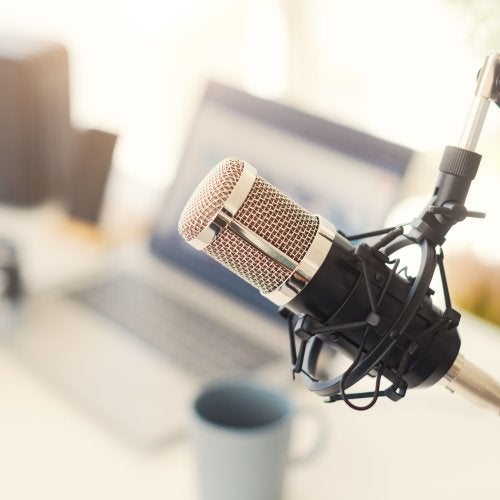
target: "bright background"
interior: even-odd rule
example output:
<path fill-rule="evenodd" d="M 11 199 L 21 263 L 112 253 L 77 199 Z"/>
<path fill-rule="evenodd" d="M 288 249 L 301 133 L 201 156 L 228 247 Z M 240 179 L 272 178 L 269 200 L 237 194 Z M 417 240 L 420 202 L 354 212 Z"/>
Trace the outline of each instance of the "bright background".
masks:
<path fill-rule="evenodd" d="M 422 153 L 405 190 L 406 196 L 417 194 L 425 196 L 403 212 L 396 206 L 397 222 L 417 214 L 434 187 L 440 153 L 446 144 L 457 144 L 475 88 L 475 76 L 488 50 L 500 51 L 500 3 L 496 0 L 422 0 L 415 2 L 396 0 L 197 0 L 43 0 L 0 0 L 0 31 L 55 40 L 64 43 L 70 52 L 72 121 L 76 126 L 107 129 L 120 135 L 114 155 L 114 169 L 133 180 L 134 186 L 165 188 L 172 178 L 190 122 L 208 79 L 215 79 L 272 98 L 414 148 Z M 477 180 L 472 184 L 469 209 L 486 211 L 487 221 L 468 221 L 449 234 L 455 245 L 475 254 L 474 259 L 500 270 L 497 193 L 500 188 L 500 114 L 491 109 L 477 150 L 485 156 Z M 137 215 L 145 205 L 127 194 L 129 207 Z"/>
<path fill-rule="evenodd" d="M 439 149 L 458 139 L 474 89 L 474 78 L 487 50 L 500 48 L 500 9 L 495 1 L 427 0 L 412 2 L 393 0 L 353 0 L 348 2 L 337 0 L 46 0 L 19 0 L 12 2 L 1 0 L 0 30 L 62 41 L 70 51 L 73 122 L 78 125 L 104 128 L 120 134 L 115 157 L 115 166 L 152 185 L 169 183 L 186 131 L 206 79 L 215 78 L 265 96 L 275 98 L 421 150 Z"/>
<path fill-rule="evenodd" d="M 172 178 L 189 125 L 207 79 L 214 78 L 346 124 L 422 151 L 408 194 L 423 194 L 425 199 L 395 208 L 396 223 L 415 215 L 431 193 L 442 148 L 458 141 L 474 91 L 475 76 L 488 50 L 500 51 L 500 0 L 0 0 L 0 31 L 62 41 L 70 52 L 72 121 L 76 126 L 108 129 L 119 135 L 113 167 L 135 182 L 135 187 L 164 188 Z M 311 396 L 314 407 L 332 422 L 332 441 L 327 444 L 326 467 L 316 469 L 314 462 L 290 476 L 291 498 L 404 498 L 409 499 L 498 498 L 499 440 L 487 412 L 484 417 L 437 387 L 408 397 L 397 409 L 377 405 L 373 414 L 351 412 L 345 405 L 333 410 L 298 385 L 302 397 Z M 68 401 L 2 348 L 0 352 L 0 498 L 5 499 L 175 499 L 194 488 L 187 447 L 178 446 L 146 457 L 122 443 Z M 484 156 L 469 208 L 488 212 L 486 221 L 467 221 L 449 234 L 478 256 L 450 265 L 466 279 L 490 277 L 497 287 L 488 299 L 497 314 L 500 294 L 500 212 L 497 200 L 500 186 L 500 110 L 491 109 L 478 149 Z M 470 317 L 462 332 L 469 343 L 464 353 L 483 368 L 498 368 L 498 328 L 482 330 Z M 35 231 L 30 233 L 28 251 L 37 255 L 43 276 L 78 259 L 80 250 L 88 258 L 89 248 L 100 256 L 102 248 L 90 240 L 81 250 L 74 242 L 61 262 L 45 252 Z M 34 227 L 32 216 L 9 220 L 2 209 L 0 224 L 2 236 Z M 84 238 L 70 231 L 68 238 L 80 243 Z M 319 494 L 323 485 L 329 493 Z"/>

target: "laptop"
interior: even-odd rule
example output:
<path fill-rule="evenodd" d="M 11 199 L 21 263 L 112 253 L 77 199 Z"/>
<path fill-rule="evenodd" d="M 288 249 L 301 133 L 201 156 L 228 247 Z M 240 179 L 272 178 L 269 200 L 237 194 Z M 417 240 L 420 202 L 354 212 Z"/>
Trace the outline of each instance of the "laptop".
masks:
<path fill-rule="evenodd" d="M 413 152 L 407 148 L 276 102 L 266 100 L 216 82 L 210 82 L 202 98 L 173 181 L 148 241 L 137 241 L 101 255 L 91 272 L 76 280 L 40 291 L 27 297 L 16 320 L 2 331 L 2 341 L 90 414 L 96 416 L 111 429 L 142 445 L 159 446 L 183 436 L 188 426 L 191 401 L 201 386 L 217 379 L 232 377 L 250 377 L 285 387 L 290 383 L 287 330 L 274 305 L 266 300 L 252 287 L 210 258 L 186 245 L 176 230 L 180 213 L 197 184 L 216 163 L 230 155 L 242 158 L 256 167 L 260 175 L 312 212 L 322 214 L 348 235 L 379 228 L 397 199 L 400 186 Z"/>

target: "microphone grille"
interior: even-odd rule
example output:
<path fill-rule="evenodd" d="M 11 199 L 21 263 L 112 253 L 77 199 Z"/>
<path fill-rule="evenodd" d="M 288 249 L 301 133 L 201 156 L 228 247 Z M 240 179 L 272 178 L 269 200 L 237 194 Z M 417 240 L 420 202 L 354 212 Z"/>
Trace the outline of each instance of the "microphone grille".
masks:
<path fill-rule="evenodd" d="M 193 193 L 183 211 L 179 220 L 178 227 L 179 233 L 188 241 L 197 237 L 204 228 L 212 221 L 215 216 L 222 208 L 240 178 L 244 168 L 244 162 L 236 158 L 228 158 L 221 162 L 206 176 Z"/>
<path fill-rule="evenodd" d="M 301 261 L 310 247 L 319 226 L 318 218 L 312 215 L 261 177 L 257 176 L 256 180 L 244 203 L 236 214 L 234 219 L 258 235 L 263 240 L 269 243 L 281 251 L 289 258 L 297 263 Z M 265 294 L 271 292 L 283 284 L 291 275 L 292 271 L 271 258 L 226 228 L 221 234 L 205 251 L 210 255 Z"/>
<path fill-rule="evenodd" d="M 304 256 L 310 246 L 318 227 L 318 219 L 298 204 L 261 177 L 257 176 L 256 180 L 245 202 L 236 215 L 235 219 L 280 250 L 294 261 L 299 262 Z"/>
<path fill-rule="evenodd" d="M 199 237 L 221 212 L 228 216 L 226 203 L 233 192 L 238 192 L 237 184 L 250 170 L 254 173 L 250 184 L 245 184 L 249 190 L 241 199 L 235 212 L 231 214 L 231 221 L 240 227 L 246 228 L 260 242 L 275 248 L 285 256 L 289 265 L 263 251 L 255 241 L 251 242 L 235 232 L 231 224 L 221 229 L 213 240 L 201 249 L 264 293 L 268 293 L 280 287 L 294 272 L 290 265 L 300 263 L 311 246 L 319 227 L 319 220 L 264 179 L 258 176 L 248 164 L 236 158 L 227 158 L 218 164 L 200 183 L 185 206 L 179 221 L 179 231 L 186 241 L 194 240 L 198 241 Z"/>

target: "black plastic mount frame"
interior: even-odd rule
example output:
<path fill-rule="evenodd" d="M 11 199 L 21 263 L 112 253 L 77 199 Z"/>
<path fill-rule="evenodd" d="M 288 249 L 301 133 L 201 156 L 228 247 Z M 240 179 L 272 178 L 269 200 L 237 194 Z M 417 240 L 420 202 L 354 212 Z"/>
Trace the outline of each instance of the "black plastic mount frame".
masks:
<path fill-rule="evenodd" d="M 306 386 L 318 395 L 328 397 L 327 402 L 343 401 L 355 410 L 365 410 L 371 408 L 380 396 L 385 396 L 396 402 L 406 395 L 407 385 L 403 377 L 413 354 L 417 351 L 418 347 L 443 328 L 457 327 L 461 316 L 451 306 L 443 264 L 443 254 L 425 239 L 417 243 L 404 236 L 402 226 L 375 232 L 384 235 L 373 247 L 362 243 L 354 250 L 354 256 L 365 271 L 367 259 L 374 257 L 384 260 L 391 268 L 391 272 L 383 290 L 376 300 L 372 286 L 364 273 L 364 283 L 370 303 L 370 312 L 364 320 L 334 326 L 322 324 L 306 315 L 299 318 L 285 309 L 281 309 L 281 314 L 288 319 L 292 371 L 293 375 L 301 373 Z M 390 244 L 400 237 L 404 237 L 408 244 L 417 244 L 421 251 L 420 269 L 416 278 L 410 278 L 412 285 L 403 307 L 374 348 L 364 356 L 364 345 L 372 327 L 378 324 L 380 320 L 378 310 L 390 285 L 391 280 L 398 271 L 400 259 L 389 260 L 387 249 Z M 418 335 L 404 351 L 395 377 L 386 370 L 386 363 L 399 339 L 420 307 L 423 299 L 429 292 L 429 286 L 437 264 L 439 268 L 446 302 L 446 308 L 441 318 Z M 344 373 L 334 378 L 324 381 L 319 380 L 316 375 L 316 366 L 324 341 L 334 345 L 337 336 L 365 327 L 363 340 L 352 363 Z M 375 371 L 377 372 L 374 391 L 347 394 L 345 390 Z M 380 389 L 381 379 L 384 375 L 393 382 L 384 390 Z M 364 406 L 355 405 L 351 400 L 370 398 L 370 402 Z M 353 239 L 361 239 L 366 235 L 356 235 Z M 296 347 L 296 338 L 299 338 L 299 348 Z"/>
<path fill-rule="evenodd" d="M 461 316 L 452 307 L 443 262 L 442 245 L 448 232 L 452 226 L 468 217 L 484 217 L 483 213 L 467 211 L 464 204 L 472 181 L 476 176 L 481 158 L 477 153 L 448 145 L 445 150 L 439 169 L 439 176 L 432 197 L 420 216 L 414 219 L 406 235 L 403 226 L 347 237 L 352 241 L 376 235 L 383 235 L 372 247 L 362 243 L 354 250 L 362 269 L 366 269 L 367 259 L 375 255 L 391 267 L 391 276 L 395 275 L 400 263 L 399 259 L 388 260 L 390 255 L 407 245 L 418 245 L 421 254 L 419 271 L 415 278 L 409 278 L 412 284 L 404 304 L 399 313 L 375 347 L 363 355 L 364 344 L 374 323 L 379 321 L 378 308 L 384 299 L 390 280 L 376 302 L 369 281 L 365 279 L 366 292 L 370 300 L 370 314 L 363 320 L 343 325 L 332 326 L 319 324 L 314 325 L 312 318 L 307 316 L 294 319 L 289 314 L 289 331 L 293 374 L 302 373 L 306 385 L 310 390 L 328 398 L 328 403 L 342 400 L 351 407 L 358 410 L 365 410 L 372 407 L 381 395 L 397 401 L 406 395 L 407 385 L 403 378 L 411 357 L 422 343 L 444 327 L 457 327 Z M 422 332 L 404 351 L 396 375 L 388 389 L 380 390 L 381 379 L 386 373 L 386 363 L 398 341 L 419 309 L 425 296 L 429 293 L 429 289 L 436 267 L 439 267 L 446 307 L 440 320 Z M 320 381 L 315 376 L 315 370 L 321 347 L 319 343 L 327 336 L 332 342 L 332 336 L 360 327 L 366 328 L 362 344 L 348 369 L 341 375 L 326 381 Z M 349 394 L 345 391 L 367 375 L 377 372 L 374 391 Z M 371 398 L 366 406 L 356 406 L 349 400 Z M 294 337 L 300 338 L 298 353 L 295 347 Z"/>
<path fill-rule="evenodd" d="M 429 202 L 419 216 L 412 221 L 406 234 L 403 225 L 348 237 L 352 241 L 377 236 L 382 236 L 372 247 L 362 242 L 354 251 L 354 264 L 360 269 L 370 306 L 370 312 L 365 319 L 335 326 L 320 323 L 309 316 L 297 316 L 285 308 L 279 312 L 288 319 L 292 368 L 293 375 L 301 373 L 307 387 L 319 395 L 328 397 L 327 402 L 342 400 L 354 409 L 365 410 L 373 406 L 380 395 L 396 401 L 404 397 L 408 386 L 403 377 L 412 355 L 417 351 L 420 344 L 441 331 L 458 326 L 460 314 L 452 308 L 444 267 L 442 246 L 451 227 L 469 217 L 483 218 L 485 213 L 467 210 L 465 203 L 470 186 L 477 173 L 482 156 L 474 151 L 490 100 L 500 106 L 500 54 L 488 53 L 479 75 L 473 103 L 459 147 L 449 146 L 445 148 L 439 168 L 439 174 L 434 191 Z M 409 245 L 417 245 L 420 250 L 420 267 L 416 278 L 405 276 L 411 286 L 400 311 L 373 348 L 364 353 L 366 340 L 371 329 L 380 322 L 378 311 L 392 279 L 398 271 L 400 259 L 388 259 L 398 250 Z M 439 270 L 445 301 L 445 309 L 437 320 L 413 339 L 402 354 L 395 376 L 387 377 L 386 364 L 395 345 L 421 306 L 425 296 L 430 293 L 430 284 L 437 265 Z M 326 340 L 333 345 L 340 334 L 365 328 L 363 338 L 351 364 L 344 373 L 326 381 L 319 381 L 315 374 L 319 355 Z M 384 288 L 376 300 L 366 272 L 367 262 L 374 258 L 380 259 L 388 266 L 392 266 Z M 364 377 L 377 372 L 374 391 L 349 394 L 344 392 Z M 385 375 L 392 383 L 386 390 L 380 390 L 381 377 Z M 355 406 L 350 400 L 372 398 L 366 406 Z M 295 340 L 299 339 L 298 351 Z M 405 271 L 404 266 L 399 272 Z"/>

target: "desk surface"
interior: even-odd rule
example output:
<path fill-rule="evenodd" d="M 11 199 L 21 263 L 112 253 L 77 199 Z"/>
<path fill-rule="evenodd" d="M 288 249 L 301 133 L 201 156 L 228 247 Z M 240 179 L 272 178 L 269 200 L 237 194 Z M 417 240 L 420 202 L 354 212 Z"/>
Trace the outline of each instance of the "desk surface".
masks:
<path fill-rule="evenodd" d="M 389 500 L 402 498 L 406 500 L 499 498 L 500 444 L 500 419 L 492 413 L 449 393 L 441 386 L 412 391 L 400 402 L 381 401 L 369 412 L 354 412 L 341 403 L 327 405 L 300 385 L 298 380 L 295 394 L 298 404 L 310 406 L 326 422 L 325 446 L 314 459 L 305 464 L 291 465 L 287 471 L 285 500 L 301 500 L 305 498 L 354 500 L 368 498 Z M 107 429 L 97 420 L 41 380 L 10 352 L 0 347 L 0 497 L 11 500 L 32 499 L 136 499 L 141 500 L 160 499 L 195 500 L 196 486 L 190 440 L 186 439 L 154 451 L 135 448 Z M 460 329 L 463 342 L 462 354 L 500 380 L 500 330 L 473 317 L 465 315 Z M 300 439 L 301 427 L 294 430 Z"/>

